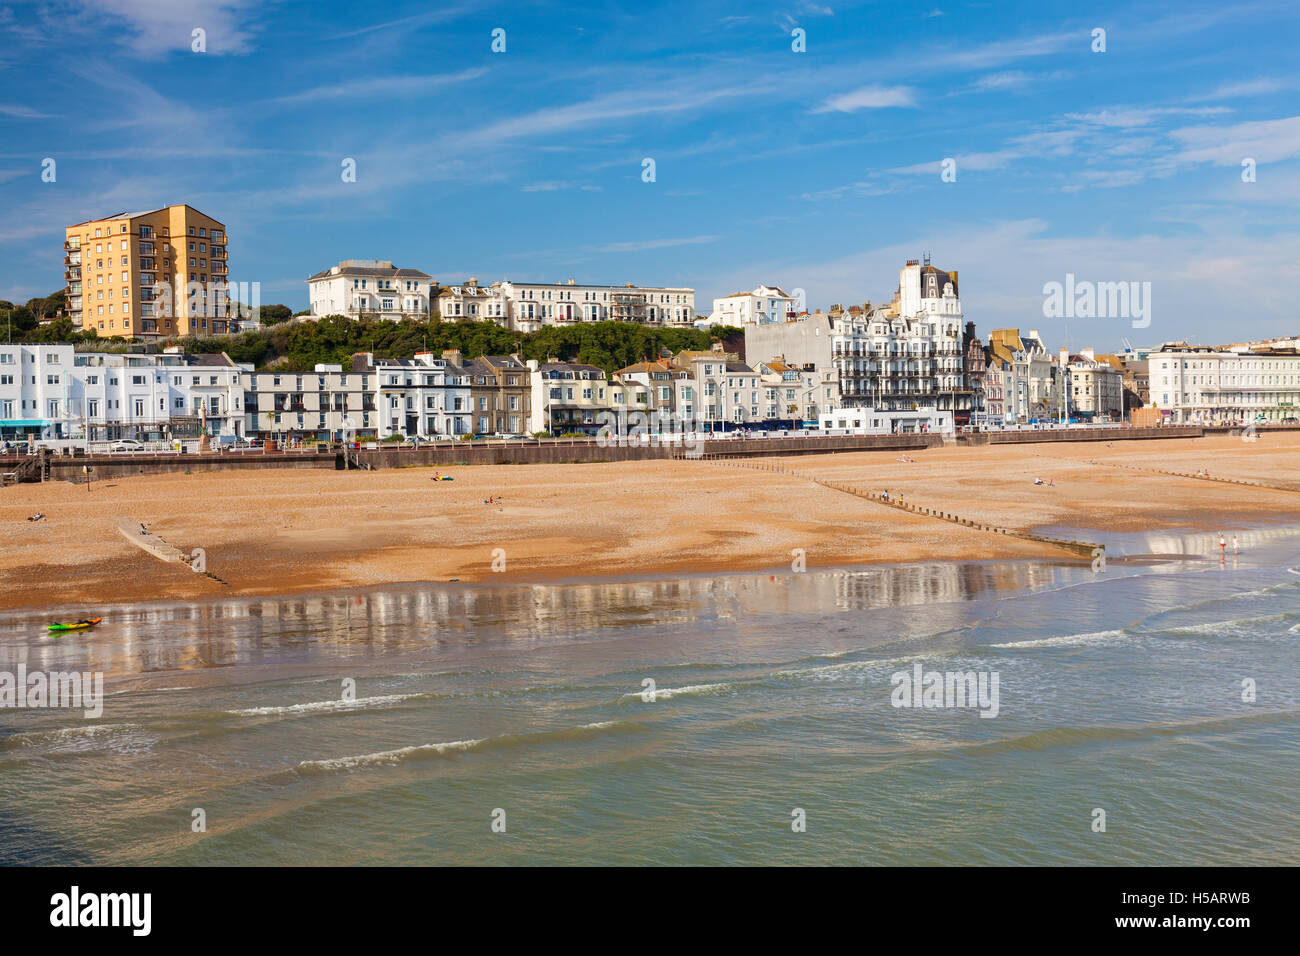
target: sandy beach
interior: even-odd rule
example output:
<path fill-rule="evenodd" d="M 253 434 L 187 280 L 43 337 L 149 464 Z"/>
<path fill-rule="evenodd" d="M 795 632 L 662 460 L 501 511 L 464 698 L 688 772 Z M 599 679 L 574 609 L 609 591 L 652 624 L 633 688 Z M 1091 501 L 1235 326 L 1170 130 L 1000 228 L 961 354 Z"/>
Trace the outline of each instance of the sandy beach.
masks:
<path fill-rule="evenodd" d="M 752 460 L 794 469 L 796 476 L 701 460 L 439 468 L 455 480 L 433 482 L 431 467 L 371 472 L 276 470 L 120 478 L 86 487 L 64 483 L 28 484 L 0 490 L 0 518 L 7 530 L 0 558 L 0 607 L 93 607 L 99 603 L 198 599 L 231 595 L 278 594 L 427 581 L 519 580 L 789 568 L 792 549 L 804 548 L 808 568 L 859 564 L 984 559 L 1074 559 L 1050 546 L 910 514 L 814 484 L 806 475 L 904 495 L 907 501 L 1019 532 L 1060 525 L 1126 531 L 1177 529 L 1211 531 L 1292 522 L 1300 515 L 1300 434 L 1267 434 L 1256 444 L 1230 438 L 940 448 L 912 453 L 913 462 L 902 462 L 894 451 Z M 137 521 L 182 551 L 205 550 L 208 570 L 226 584 L 156 559 L 126 541 L 116 528 L 122 517 Z M 1206 468 L 1212 476 L 1268 483 L 1276 490 L 1169 476 L 1139 469 L 1192 472 Z M 39 510 L 46 521 L 24 520 Z"/>

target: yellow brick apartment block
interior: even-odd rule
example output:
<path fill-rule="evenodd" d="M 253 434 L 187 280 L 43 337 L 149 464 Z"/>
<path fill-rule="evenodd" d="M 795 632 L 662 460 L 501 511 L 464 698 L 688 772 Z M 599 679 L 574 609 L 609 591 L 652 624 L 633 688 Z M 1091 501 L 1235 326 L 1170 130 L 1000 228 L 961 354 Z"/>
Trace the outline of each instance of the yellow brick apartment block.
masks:
<path fill-rule="evenodd" d="M 65 232 L 65 262 L 68 310 L 73 323 L 102 337 L 118 336 L 151 339 L 190 335 L 216 335 L 231 332 L 229 310 L 223 294 L 229 277 L 226 225 L 184 204 L 149 211 L 125 213 L 68 226 Z M 171 295 L 159 295 L 159 282 L 168 285 Z"/>

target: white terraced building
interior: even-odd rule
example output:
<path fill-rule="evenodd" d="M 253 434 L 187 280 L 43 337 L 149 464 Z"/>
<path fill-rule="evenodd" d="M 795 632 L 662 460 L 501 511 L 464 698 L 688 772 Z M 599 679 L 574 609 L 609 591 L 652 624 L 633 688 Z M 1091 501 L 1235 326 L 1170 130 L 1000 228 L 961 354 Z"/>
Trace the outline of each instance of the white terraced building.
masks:
<path fill-rule="evenodd" d="M 515 282 L 504 280 L 482 287 L 475 277 L 461 285 L 444 288 L 439 295 L 437 310 L 444 319 L 493 320 L 504 327 L 523 332 L 532 332 L 546 326 L 608 321 L 623 321 L 654 326 L 691 327 L 695 318 L 693 289 L 685 288 L 596 285 L 579 284 L 573 279 L 552 284 Z"/>
<path fill-rule="evenodd" d="M 1266 348 L 1256 351 L 1218 351 L 1208 347 L 1193 347 L 1173 342 L 1148 355 L 1150 401 L 1174 424 L 1203 423 L 1247 423 L 1259 421 L 1280 422 L 1300 416 L 1300 351 L 1288 348 Z"/>
<path fill-rule="evenodd" d="M 356 319 L 367 317 L 389 320 L 411 319 L 424 320 L 429 317 L 430 304 L 435 284 L 429 274 L 415 269 L 398 268 L 389 260 L 349 259 L 308 278 L 311 318 L 319 318 L 334 314 Z"/>
<path fill-rule="evenodd" d="M 238 436 L 244 434 L 244 388 L 252 367 L 235 363 L 223 354 L 205 355 L 75 352 L 71 345 L 0 345 L 0 438 L 24 440 L 29 434 L 37 439 L 158 440 L 198 434 L 201 428 L 212 436 Z"/>
<path fill-rule="evenodd" d="M 378 435 L 380 439 L 397 434 L 428 439 L 454 437 L 472 433 L 472 375 L 463 368 L 430 352 L 419 352 L 412 360 L 390 359 L 372 362 L 376 393 Z"/>

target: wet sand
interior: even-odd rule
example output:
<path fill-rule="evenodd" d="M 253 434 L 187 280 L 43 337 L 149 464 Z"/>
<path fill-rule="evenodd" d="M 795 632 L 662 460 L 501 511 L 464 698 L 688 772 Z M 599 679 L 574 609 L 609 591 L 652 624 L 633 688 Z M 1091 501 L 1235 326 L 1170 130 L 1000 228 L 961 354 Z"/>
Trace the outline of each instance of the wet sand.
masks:
<path fill-rule="evenodd" d="M 281 469 L 112 479 L 86 487 L 62 483 L 20 485 L 0 491 L 0 522 L 6 530 L 0 561 L 0 608 L 66 606 L 89 608 L 104 602 L 187 600 L 235 594 L 280 594 L 426 581 L 523 580 L 789 568 L 792 549 L 804 549 L 808 568 L 862 564 L 994 559 L 1075 560 L 1057 548 L 906 513 L 817 485 L 804 477 L 704 461 L 650 461 L 629 463 L 440 467 L 454 482 L 434 482 L 432 468 L 342 472 Z M 1300 515 L 1300 435 L 1267 433 L 1257 444 L 1230 438 L 940 448 L 910 453 L 915 462 L 900 462 L 895 451 L 750 460 L 875 491 L 903 492 L 907 501 L 1019 532 L 1055 525 L 1125 531 L 1172 529 L 1215 530 L 1284 523 Z M 121 517 L 143 522 L 169 543 L 185 551 L 205 550 L 208 570 L 230 586 L 154 558 L 125 540 L 115 526 Z M 1162 475 L 1119 466 L 1191 472 L 1207 467 L 1212 475 L 1273 484 L 1294 490 L 1273 490 Z M 41 523 L 24 520 L 38 510 L 49 516 Z M 1034 486 L 1036 475 L 1056 486 Z"/>

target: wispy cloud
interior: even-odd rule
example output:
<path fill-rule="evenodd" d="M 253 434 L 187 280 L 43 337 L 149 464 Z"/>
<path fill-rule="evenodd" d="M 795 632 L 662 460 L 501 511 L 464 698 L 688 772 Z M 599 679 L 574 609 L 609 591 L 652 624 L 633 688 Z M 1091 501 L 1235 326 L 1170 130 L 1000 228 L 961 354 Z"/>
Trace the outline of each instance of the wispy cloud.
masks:
<path fill-rule="evenodd" d="M 705 244 L 718 241 L 722 236 L 716 235 L 702 235 L 693 237 L 677 238 L 668 238 L 611 243 L 595 247 L 591 251 L 597 252 L 614 253 L 635 252 L 689 245 Z"/>
<path fill-rule="evenodd" d="M 838 112 L 854 112 L 858 110 L 899 107 L 909 108 L 916 106 L 915 92 L 912 88 L 904 86 L 887 87 L 871 85 L 827 99 L 823 104 L 811 111 L 815 113 Z"/>
<path fill-rule="evenodd" d="M 532 183 L 520 187 L 523 192 L 551 192 L 575 189 L 582 191 L 601 191 L 602 187 L 594 185 L 562 181 L 551 180 Z"/>
<path fill-rule="evenodd" d="M 1147 126 L 1164 116 L 1206 116 L 1227 114 L 1233 111 L 1228 107 L 1165 107 L 1163 108 L 1133 108 L 1110 110 L 1103 110 L 1093 113 L 1071 113 L 1065 115 L 1068 119 L 1105 127 L 1130 127 Z"/>
<path fill-rule="evenodd" d="M 51 114 L 42 113 L 25 106 L 9 104 L 0 104 L 0 116 L 8 116 L 19 119 L 47 119 L 52 118 Z"/>
<path fill-rule="evenodd" d="M 991 92 L 1013 90 L 1020 90 L 1043 83 L 1057 82 L 1071 78 L 1073 74 L 1065 71 L 1055 71 L 1048 73 L 1029 73 L 1024 71 L 1014 70 L 987 74 L 980 77 L 962 92 Z"/>
<path fill-rule="evenodd" d="M 1252 158 L 1259 162 L 1273 162 L 1300 156 L 1300 115 L 1282 119 L 1246 122 L 1224 127 L 1214 126 L 1200 126 L 1173 130 L 1170 135 L 1182 146 L 1181 150 L 1173 157 L 1175 161 L 1191 163 L 1207 162 L 1217 165 L 1236 166 L 1245 158 Z"/>
<path fill-rule="evenodd" d="M 272 105 L 297 105 L 349 98 L 360 99 L 388 96 L 410 97 L 437 91 L 451 85 L 467 82 L 482 76 L 488 72 L 486 68 L 478 67 L 453 73 L 376 77 L 371 79 L 319 86 L 303 91 L 274 98 L 263 102 Z"/>
<path fill-rule="evenodd" d="M 399 28 L 410 29 L 434 23 L 450 21 L 472 11 L 472 7 L 458 6 L 432 10 L 386 22 L 368 25 L 333 35 L 330 39 L 344 39 L 384 30 L 391 31 Z"/>
<path fill-rule="evenodd" d="M 1263 95 L 1288 89 L 1293 87 L 1295 83 L 1284 83 L 1278 80 L 1261 78 L 1255 80 L 1223 84 L 1210 92 L 1192 99 L 1207 100 L 1232 99 Z"/>

